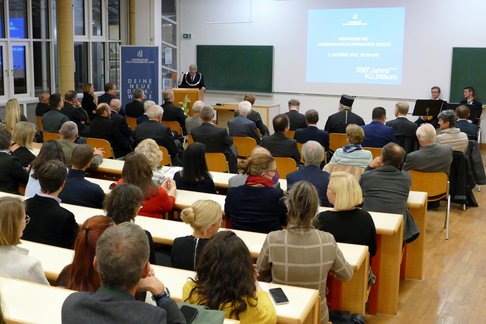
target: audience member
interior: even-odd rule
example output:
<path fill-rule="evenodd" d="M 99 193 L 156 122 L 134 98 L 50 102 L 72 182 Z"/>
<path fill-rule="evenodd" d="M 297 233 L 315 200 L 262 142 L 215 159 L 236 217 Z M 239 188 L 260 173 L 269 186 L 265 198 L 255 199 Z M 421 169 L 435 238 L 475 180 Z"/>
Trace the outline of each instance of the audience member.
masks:
<path fill-rule="evenodd" d="M 365 136 L 363 128 L 355 124 L 351 124 L 346 127 L 346 135 L 348 144 L 342 148 L 337 149 L 334 153 L 330 161 L 330 164 L 338 164 L 362 167 L 363 169 L 366 168 L 369 163 L 372 159 L 372 154 L 369 150 L 364 150 L 361 145 Z"/>
<path fill-rule="evenodd" d="M 250 114 L 246 117 L 254 122 L 255 122 L 257 128 L 260 132 L 261 137 L 262 136 L 267 136 L 269 135 L 269 131 L 266 125 L 264 124 L 260 115 L 257 111 L 252 108 L 250 112 Z M 253 106 L 256 100 L 255 96 L 251 93 L 247 93 L 242 100 L 250 102 L 253 108 Z M 235 111 L 235 116 L 237 115 L 237 111 Z"/>
<path fill-rule="evenodd" d="M 154 275 L 149 262 L 149 249 L 145 233 L 139 226 L 127 222 L 116 226 L 109 227 L 100 237 L 97 242 L 94 263 L 94 267 L 100 275 L 101 287 L 95 292 L 77 292 L 68 296 L 62 307 L 62 323 L 80 324 L 88 322 L 97 323 L 164 323 L 183 324 L 185 320 L 174 301 L 169 296 L 168 289 Z M 144 302 L 136 301 L 134 297 L 137 291 L 151 291 L 157 307 Z"/>
<path fill-rule="evenodd" d="M 171 251 L 171 263 L 173 267 L 189 270 L 195 270 L 198 263 L 199 257 L 204 247 L 209 240 L 220 228 L 222 220 L 222 212 L 220 204 L 211 200 L 198 200 L 189 207 L 182 210 L 181 215 L 182 221 L 190 225 L 193 229 L 193 234 L 191 235 L 176 238 L 173 243 Z"/>
<path fill-rule="evenodd" d="M 19 184 L 26 184 L 28 180 L 28 175 L 26 171 L 19 162 L 16 157 L 11 155 L 10 152 L 11 139 L 12 137 L 10 133 L 5 129 L 0 129 L 0 191 L 11 193 L 18 194 L 18 190 Z"/>
<path fill-rule="evenodd" d="M 107 140 L 110 144 L 114 152 L 115 157 L 118 158 L 123 157 L 131 151 L 131 146 L 128 140 L 124 137 L 120 131 L 116 126 L 116 123 L 112 120 L 110 118 L 111 111 L 109 105 L 103 103 L 98 105 L 96 112 L 98 116 L 91 122 L 89 136 L 95 138 L 99 138 Z"/>
<path fill-rule="evenodd" d="M 460 129 L 460 131 L 466 134 L 469 140 L 472 140 L 477 141 L 478 137 L 478 127 L 474 124 L 468 119 L 470 116 L 470 108 L 465 105 L 461 105 L 456 108 L 457 119 L 458 118 L 456 122 L 456 127 Z"/>
<path fill-rule="evenodd" d="M 50 110 L 49 101 L 49 96 L 50 96 L 49 92 L 46 91 L 42 91 L 38 96 L 39 102 L 36 106 L 35 111 L 35 115 L 38 116 L 42 116 L 42 115 Z"/>
<path fill-rule="evenodd" d="M 59 193 L 59 198 L 65 203 L 94 208 L 102 208 L 105 195 L 103 190 L 99 185 L 85 179 L 85 170 L 90 167 L 94 152 L 93 148 L 86 144 L 81 144 L 76 146 L 72 152 L 71 163 L 72 161 L 72 166 L 69 170 L 63 190 Z"/>
<path fill-rule="evenodd" d="M 270 136 L 264 137 L 262 141 L 261 146 L 267 148 L 274 157 L 289 157 L 293 158 L 298 165 L 300 162 L 300 154 L 298 149 L 296 140 L 287 137 L 284 132 L 289 130 L 289 121 L 287 115 L 283 114 L 279 114 L 273 118 L 273 126 L 275 133 Z"/>
<path fill-rule="evenodd" d="M 431 96 L 432 100 L 441 100 L 440 95 L 441 97 L 441 90 L 439 86 L 433 86 L 431 89 Z"/>
<path fill-rule="evenodd" d="M 289 111 L 285 113 L 287 115 L 290 124 L 289 127 L 290 130 L 295 131 L 296 129 L 303 128 L 307 127 L 306 120 L 305 116 L 303 114 L 299 113 L 300 106 L 300 102 L 296 99 L 290 99 L 288 103 L 288 109 Z"/>
<path fill-rule="evenodd" d="M 76 142 L 79 137 L 77 125 L 73 121 L 68 121 L 64 123 L 59 131 L 60 136 L 61 134 L 61 139 L 57 140 L 62 150 L 64 155 L 64 159 L 65 163 L 68 167 L 71 166 L 71 158 L 72 152 L 77 145 Z M 95 169 L 102 163 L 103 159 L 103 149 L 95 149 L 94 154 L 91 160 L 90 168 Z"/>
<path fill-rule="evenodd" d="M 52 160 L 45 163 L 35 170 L 40 183 L 41 192 L 30 198 L 25 201 L 26 211 L 30 218 L 30 224 L 24 232 L 23 238 L 30 241 L 72 249 L 78 231 L 78 227 L 73 213 L 60 206 L 60 200 L 58 196 L 63 189 L 67 173 L 65 165 L 61 161 Z"/>
<path fill-rule="evenodd" d="M 196 142 L 189 145 L 184 153 L 183 162 L 183 169 L 175 173 L 173 178 L 176 184 L 178 189 L 209 193 L 216 193 L 217 191 L 211 176 L 208 171 L 205 156 L 205 145 Z"/>
<path fill-rule="evenodd" d="M 166 178 L 161 169 L 160 163 L 163 157 L 160 149 L 156 142 L 152 138 L 147 138 L 139 143 L 135 148 L 134 152 L 144 155 L 148 160 L 151 167 L 153 173 L 152 180 L 157 186 L 161 186 L 166 179 Z"/>
<path fill-rule="evenodd" d="M 99 238 L 107 228 L 114 225 L 113 221 L 108 217 L 101 215 L 91 217 L 86 220 L 81 227 L 77 236 L 74 246 L 74 257 L 72 263 L 63 268 L 56 281 L 55 286 L 62 286 L 68 289 L 79 291 L 96 292 L 100 286 L 100 279 L 93 265 L 95 254 L 96 244 Z"/>
<path fill-rule="evenodd" d="M 237 163 L 236 150 L 233 146 L 233 141 L 225 128 L 218 127 L 213 123 L 214 111 L 211 106 L 204 106 L 201 110 L 201 118 L 203 122 L 200 127 L 193 128 L 191 134 L 195 142 L 199 142 L 205 144 L 207 152 L 214 153 L 223 153 L 226 157 L 228 164 L 230 173 L 237 173 Z"/>
<path fill-rule="evenodd" d="M 35 282 L 48 285 L 49 284 L 44 274 L 41 263 L 36 259 L 28 255 L 28 250 L 18 246 L 24 230 L 30 219 L 28 215 L 26 215 L 23 203 L 19 198 L 9 197 L 2 197 L 0 200 L 0 265 L 0 276 Z"/>
<path fill-rule="evenodd" d="M 461 132 L 459 128 L 455 127 L 455 124 L 457 120 L 457 116 L 453 110 L 446 110 L 439 113 L 438 117 L 439 121 L 440 133 L 437 137 L 436 140 L 438 144 L 446 144 L 452 147 L 453 151 L 459 151 L 465 153 L 467 149 L 469 144 L 467 135 L 465 133 Z"/>
<path fill-rule="evenodd" d="M 144 109 L 144 114 L 138 117 L 136 121 L 137 126 L 138 125 L 148 120 L 147 112 L 150 107 L 157 104 L 155 102 L 151 100 L 146 100 L 143 105 Z"/>
<path fill-rule="evenodd" d="M 44 132 L 54 133 L 58 133 L 61 127 L 64 122 L 69 121 L 69 118 L 64 114 L 59 111 L 63 108 L 64 103 L 62 99 L 60 94 L 55 93 L 50 95 L 49 100 L 49 105 L 51 108 L 51 110 L 42 115 L 42 123 Z"/>
<path fill-rule="evenodd" d="M 329 174 L 319 168 L 323 160 L 325 152 L 321 144 L 312 140 L 305 143 L 302 148 L 302 153 L 304 160 L 304 166 L 297 170 L 287 175 L 287 191 L 296 183 L 303 180 L 307 181 L 314 185 L 318 193 L 321 206 L 330 206 L 329 202 L 326 195 L 329 178 Z"/>
<path fill-rule="evenodd" d="M 330 133 L 346 133 L 346 129 L 348 125 L 353 124 L 360 126 L 365 125 L 364 120 L 358 115 L 352 112 L 352 106 L 354 102 L 354 97 L 349 96 L 343 94 L 340 99 L 339 108 L 338 112 L 328 117 L 324 130 Z"/>
<path fill-rule="evenodd" d="M 65 93 L 64 98 L 64 102 L 62 110 L 61 108 L 61 113 L 65 114 L 70 120 L 76 123 L 79 132 L 82 136 L 86 136 L 88 134 L 88 130 L 89 118 L 85 110 L 81 106 L 77 98 L 77 94 L 75 90 L 70 90 Z"/>
<path fill-rule="evenodd" d="M 396 140 L 396 143 L 403 147 L 407 154 L 418 149 L 418 142 L 416 136 L 416 131 L 418 127 L 417 123 L 412 122 L 407 119 L 407 115 L 409 111 L 409 104 L 405 102 L 398 102 L 395 106 L 395 115 L 396 119 L 387 122 L 386 125 L 392 127 L 394 136 Z"/>
<path fill-rule="evenodd" d="M 83 108 L 86 112 L 87 113 L 90 120 L 90 121 L 94 119 L 96 116 L 96 108 L 98 104 L 98 99 L 96 95 L 95 96 L 94 88 L 93 84 L 89 83 L 86 83 L 83 87 L 83 96 L 81 104 Z"/>
<path fill-rule="evenodd" d="M 319 115 L 317 111 L 313 109 L 309 109 L 311 110 L 306 111 L 305 116 L 307 127 L 298 129 L 295 132 L 294 138 L 297 142 L 301 143 L 305 143 L 310 140 L 315 141 L 319 143 L 324 147 L 326 151 L 329 149 L 329 132 L 322 130 L 317 127 L 317 124 L 319 120 Z"/>
<path fill-rule="evenodd" d="M 474 124 L 478 125 L 482 112 L 482 103 L 478 101 L 476 97 L 475 96 L 475 91 L 473 87 L 468 86 L 464 88 L 464 98 L 465 99 L 460 102 L 461 105 L 466 105 L 470 107 L 471 116 L 470 117 Z"/>
<path fill-rule="evenodd" d="M 139 212 L 143 203 L 143 195 L 141 190 L 136 186 L 129 184 L 122 184 L 115 187 L 106 197 L 103 204 L 103 207 L 106 212 L 106 216 L 112 219 L 116 225 L 126 222 L 134 222 L 135 218 Z M 150 250 L 149 257 L 149 262 L 152 264 L 156 264 L 156 256 L 153 239 L 151 233 L 145 229 Z"/>
<path fill-rule="evenodd" d="M 126 104 L 125 108 L 125 112 L 127 117 L 132 117 L 137 118 L 144 114 L 145 111 L 143 102 L 145 97 L 144 90 L 140 88 L 138 88 L 134 90 L 133 95 L 134 100 L 131 102 Z"/>
<path fill-rule="evenodd" d="M 162 218 L 164 213 L 172 210 L 174 205 L 176 193 L 176 185 L 174 181 L 169 179 L 163 182 L 162 186 L 157 186 L 152 180 L 153 173 L 148 160 L 146 157 L 138 153 L 131 153 L 126 156 L 124 165 L 122 171 L 122 177 L 118 182 L 119 184 L 123 183 L 132 184 L 141 189 L 144 197 L 143 205 L 139 213 L 139 215 L 158 218 Z"/>
<path fill-rule="evenodd" d="M 246 101 L 241 101 L 238 106 L 238 115 L 232 119 L 227 122 L 230 136 L 234 136 L 249 137 L 254 138 L 257 144 L 260 144 L 260 137 L 257 131 L 256 124 L 252 121 L 247 118 L 251 110 L 251 106 L 250 102 Z"/>
<path fill-rule="evenodd" d="M 164 89 L 163 94 L 164 103 L 162 106 L 164 113 L 162 120 L 167 121 L 177 121 L 182 128 L 183 134 L 177 134 L 180 136 L 187 135 L 185 125 L 185 121 L 186 117 L 183 110 L 178 106 L 173 103 L 174 93 L 172 89 Z"/>
<path fill-rule="evenodd" d="M 430 124 L 422 124 L 417 130 L 416 134 L 421 148 L 417 151 L 407 154 L 405 162 L 403 166 L 403 170 L 412 170 L 426 172 L 444 172 L 449 174 L 451 163 L 452 163 L 453 155 L 451 146 L 447 145 L 441 145 L 436 143 L 436 129 Z"/>
<path fill-rule="evenodd" d="M 117 88 L 116 90 L 116 85 L 111 82 L 109 82 L 104 85 L 104 94 L 100 95 L 98 98 L 98 108 L 100 103 L 105 103 L 108 105 L 110 104 L 111 100 L 116 98 Z"/>
<path fill-rule="evenodd" d="M 192 116 L 188 116 L 185 120 L 185 126 L 186 130 L 189 134 L 193 128 L 199 127 L 202 123 L 202 119 L 200 117 L 200 113 L 202 108 L 205 105 L 203 101 L 199 100 L 195 101 L 192 107 Z"/>
<path fill-rule="evenodd" d="M 277 322 L 277 317 L 275 308 L 267 293 L 262 290 L 256 278 L 256 273 L 250 253 L 244 242 L 234 233 L 230 231 L 222 231 L 215 234 L 206 245 L 201 254 L 196 269 L 196 277 L 187 281 L 183 288 L 183 300 L 190 303 L 204 305 L 212 309 L 226 311 L 226 318 L 237 319 L 242 324 L 258 323 L 263 324 L 273 324 Z"/>
<path fill-rule="evenodd" d="M 364 200 L 362 209 L 367 211 L 380 212 L 404 215 L 404 241 L 409 243 L 416 239 L 420 233 L 413 219 L 407 209 L 407 202 L 411 186 L 411 178 L 408 173 L 400 171 L 405 156 L 405 152 L 402 147 L 394 143 L 389 143 L 383 147 L 381 156 L 373 160 L 360 179 L 360 183 L 363 193 Z"/>
<path fill-rule="evenodd" d="M 244 186 L 234 187 L 228 189 L 224 208 L 226 217 L 231 220 L 232 226 L 235 229 L 265 233 L 275 230 L 280 230 L 287 222 L 287 211 L 283 202 L 283 191 L 279 188 L 274 188 L 273 185 L 279 179 L 274 179 L 277 173 L 277 169 L 275 161 L 273 157 L 268 155 L 259 153 L 252 156 L 245 161 L 244 173 L 249 175 Z"/>
<path fill-rule="evenodd" d="M 20 106 L 17 99 L 13 98 L 8 100 L 5 107 L 6 111 L 5 116 L 5 128 L 11 133 L 12 133 L 15 126 L 18 122 L 22 121 L 26 122 L 27 118 L 21 112 Z"/>
<path fill-rule="evenodd" d="M 25 197 L 30 198 L 37 194 L 41 192 L 41 188 L 38 177 L 37 170 L 43 165 L 47 162 L 54 160 L 61 161 L 63 164 L 65 161 L 63 152 L 61 147 L 58 142 L 53 140 L 50 140 L 43 144 L 37 157 L 31 162 L 28 176 L 28 180 L 25 191 Z"/>
<path fill-rule="evenodd" d="M 36 132 L 35 126 L 33 123 L 25 122 L 20 122 L 15 125 L 13 130 L 12 139 L 12 144 L 10 148 L 12 155 L 17 158 L 20 164 L 25 168 L 35 159 L 35 155 L 31 152 L 33 140 Z"/>
<path fill-rule="evenodd" d="M 132 144 L 133 144 L 134 140 L 134 136 L 132 131 L 127 124 L 125 116 L 121 115 L 120 113 L 121 105 L 121 101 L 118 99 L 112 99 L 109 106 L 111 111 L 110 115 L 110 119 L 114 121 L 116 126 L 119 130 L 122 135 Z"/>
<path fill-rule="evenodd" d="M 372 112 L 372 123 L 363 126 L 363 128 L 365 135 L 362 145 L 365 147 L 376 147 L 380 148 L 390 142 L 395 142 L 396 140 L 394 134 L 393 128 L 385 125 L 386 117 L 386 112 L 385 108 L 381 107 L 375 107 Z"/>
<path fill-rule="evenodd" d="M 331 270 L 335 277 L 341 280 L 350 280 L 354 270 L 346 261 L 332 235 L 323 231 L 319 231 L 312 226 L 312 221 L 318 210 L 319 201 L 317 193 L 313 185 L 305 181 L 300 181 L 295 184 L 289 192 L 289 197 L 286 203 L 288 208 L 288 224 L 287 229 L 268 233 L 257 261 L 257 269 L 260 280 L 281 284 L 294 285 L 319 290 L 321 306 L 321 312 L 320 316 L 322 324 L 327 324 L 329 319 L 326 297 L 326 283 L 328 274 Z"/>

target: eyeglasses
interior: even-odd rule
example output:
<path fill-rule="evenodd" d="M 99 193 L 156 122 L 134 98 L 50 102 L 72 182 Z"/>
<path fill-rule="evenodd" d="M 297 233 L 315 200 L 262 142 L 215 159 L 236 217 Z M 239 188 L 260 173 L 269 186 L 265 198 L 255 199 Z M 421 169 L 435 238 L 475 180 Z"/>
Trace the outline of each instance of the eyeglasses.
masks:
<path fill-rule="evenodd" d="M 30 216 L 29 215 L 25 215 L 25 220 L 26 226 L 30 221 Z"/>

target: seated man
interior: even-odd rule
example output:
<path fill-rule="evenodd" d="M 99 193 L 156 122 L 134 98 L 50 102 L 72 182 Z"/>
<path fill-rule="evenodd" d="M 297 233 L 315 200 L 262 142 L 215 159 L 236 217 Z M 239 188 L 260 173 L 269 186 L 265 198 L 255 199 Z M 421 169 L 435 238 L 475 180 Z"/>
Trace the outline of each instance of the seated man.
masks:
<path fill-rule="evenodd" d="M 234 147 L 232 147 L 233 141 L 225 128 L 220 128 L 213 124 L 214 112 L 212 106 L 204 106 L 201 110 L 201 118 L 203 122 L 200 126 L 193 129 L 191 133 L 194 141 L 202 143 L 206 145 L 206 152 L 211 153 L 224 153 L 227 160 L 230 173 L 237 173 L 237 164 L 236 151 Z"/>
<path fill-rule="evenodd" d="M 252 121 L 247 118 L 251 110 L 251 103 L 247 101 L 241 101 L 238 106 L 238 115 L 232 119 L 228 121 L 228 127 L 230 136 L 237 136 L 250 137 L 255 139 L 257 144 L 260 144 L 260 138 L 257 131 L 256 124 Z"/>
<path fill-rule="evenodd" d="M 416 131 L 418 127 L 417 123 L 412 122 L 407 119 L 407 115 L 409 110 L 409 104 L 405 102 L 398 102 L 395 107 L 395 115 L 396 119 L 387 122 L 386 125 L 392 127 L 395 138 L 397 143 L 405 149 L 406 153 L 410 153 L 418 148 L 418 141 L 416 137 Z"/>
<path fill-rule="evenodd" d="M 10 150 L 12 136 L 10 132 L 5 129 L 0 129 L 0 191 L 9 193 L 18 194 L 18 190 L 19 184 L 27 184 L 28 178 L 28 173 L 22 166 L 18 160 L 15 156 L 11 155 Z"/>
<path fill-rule="evenodd" d="M 315 141 L 311 140 L 303 144 L 302 151 L 305 166 L 287 175 L 287 192 L 292 186 L 292 185 L 299 181 L 305 180 L 313 184 L 317 190 L 319 197 L 321 206 L 331 207 L 327 197 L 327 189 L 329 181 L 329 175 L 327 172 L 320 170 L 320 165 L 324 157 L 325 152 L 321 144 Z"/>
<path fill-rule="evenodd" d="M 295 140 L 300 143 L 305 143 L 311 140 L 315 141 L 321 144 L 327 151 L 329 148 L 329 132 L 322 130 L 317 127 L 317 124 L 319 120 L 319 115 L 317 111 L 313 109 L 309 109 L 311 110 L 306 111 L 305 116 L 307 127 L 305 128 L 301 128 L 296 130 L 294 137 Z"/>
<path fill-rule="evenodd" d="M 141 124 L 138 125 L 135 131 L 135 140 L 137 144 L 148 138 L 155 140 L 158 145 L 166 148 L 170 154 L 173 164 L 178 165 L 182 165 L 180 159 L 178 156 L 178 148 L 172 133 L 169 127 L 160 123 L 163 117 L 164 111 L 160 105 L 153 105 L 148 108 L 146 113 L 149 119 Z"/>
<path fill-rule="evenodd" d="M 61 147 L 62 148 L 66 164 L 68 167 L 71 166 L 71 158 L 72 152 L 77 145 L 76 141 L 79 137 L 78 136 L 78 129 L 76 124 L 72 121 L 68 121 L 64 123 L 59 131 L 60 136 L 61 134 L 61 139 L 57 140 Z M 94 169 L 98 167 L 103 161 L 103 150 L 99 149 L 95 149 L 94 154 L 91 160 L 90 168 Z"/>
<path fill-rule="evenodd" d="M 289 130 L 289 121 L 287 115 L 283 114 L 279 114 L 273 118 L 273 125 L 275 133 L 270 136 L 264 137 L 262 141 L 261 146 L 269 150 L 273 157 L 289 157 L 293 158 L 298 165 L 300 162 L 300 154 L 298 149 L 296 140 L 287 137 L 284 132 Z"/>
<path fill-rule="evenodd" d="M 470 114 L 470 108 L 465 105 L 461 105 L 456 108 L 456 114 L 458 118 L 456 123 L 456 127 L 460 129 L 460 131 L 466 134 L 469 140 L 472 140 L 477 141 L 478 137 L 478 127 L 469 120 Z"/>
<path fill-rule="evenodd" d="M 88 144 L 80 144 L 75 147 L 71 155 L 72 166 L 69 171 L 67 177 L 63 190 L 59 193 L 59 198 L 65 203 L 95 208 L 103 208 L 103 202 L 105 195 L 100 186 L 85 179 L 85 170 L 90 167 L 92 159 L 94 155 L 94 151 Z"/>
<path fill-rule="evenodd" d="M 449 174 L 451 164 L 453 159 L 452 148 L 448 145 L 440 145 L 436 143 L 436 129 L 430 124 L 426 123 L 418 127 L 416 134 L 420 145 L 420 149 L 407 155 L 403 166 L 403 170 L 413 170 L 425 172 L 444 172 Z"/>
<path fill-rule="evenodd" d="M 131 117 L 137 118 L 144 114 L 144 106 L 143 102 L 144 98 L 144 93 L 143 89 L 138 88 L 134 90 L 133 98 L 135 99 L 131 102 L 126 104 L 125 108 L 125 112 L 126 116 Z M 110 105 L 111 107 L 111 103 L 110 101 Z"/>
<path fill-rule="evenodd" d="M 269 131 L 266 125 L 264 124 L 260 115 L 256 110 L 252 109 L 251 108 L 250 114 L 246 117 L 254 122 L 255 122 L 257 128 L 260 132 L 261 137 L 262 136 L 267 136 L 269 135 Z M 244 97 L 243 101 L 247 101 L 251 103 L 252 108 L 256 100 L 255 96 L 251 93 L 247 93 Z M 235 111 L 235 116 L 237 115 L 237 111 Z"/>
<path fill-rule="evenodd" d="M 63 107 L 63 101 L 60 95 L 56 93 L 49 96 L 49 105 L 51 110 L 42 115 L 42 123 L 44 132 L 54 133 L 58 133 L 59 130 L 64 122 L 69 121 L 69 118 L 64 114 L 60 112 Z"/>
<path fill-rule="evenodd" d="M 181 324 L 186 322 L 177 305 L 170 297 L 168 289 L 155 276 L 149 262 L 149 246 L 146 233 L 140 226 L 128 222 L 109 227 L 99 238 L 96 245 L 96 253 L 93 264 L 100 276 L 101 286 L 96 292 L 77 292 L 68 296 L 62 305 L 62 322 L 71 324 L 94 323 L 124 323 L 128 324 L 143 323 L 168 323 Z M 157 306 L 145 302 L 135 300 L 136 291 L 150 291 Z"/>
<path fill-rule="evenodd" d="M 81 106 L 77 98 L 77 94 L 75 90 L 70 90 L 65 93 L 64 98 L 64 105 L 61 111 L 61 113 L 65 114 L 70 120 L 76 123 L 78 130 L 82 136 L 86 136 L 88 129 L 89 118 L 85 110 Z"/>
<path fill-rule="evenodd" d="M 195 101 L 192 107 L 192 116 L 188 116 L 185 121 L 186 132 L 190 133 L 192 129 L 197 127 L 201 125 L 202 121 L 200 117 L 200 113 L 202 108 L 205 105 L 203 101 L 197 100 L 199 101 Z"/>
<path fill-rule="evenodd" d="M 98 104 L 105 103 L 109 105 L 111 101 L 111 100 L 116 98 L 116 85 L 111 82 L 109 82 L 104 85 L 104 94 L 103 94 L 98 97 Z"/>
<path fill-rule="evenodd" d="M 393 128 L 384 124 L 386 120 L 386 110 L 382 107 L 375 107 L 372 112 L 372 122 L 364 126 L 363 127 L 365 133 L 365 137 L 363 141 L 362 146 L 367 147 L 374 147 L 381 148 L 390 142 L 395 142 L 396 140 L 394 135 Z"/>
<path fill-rule="evenodd" d="M 348 144 L 342 148 L 337 149 L 334 153 L 329 163 L 327 164 L 337 164 L 353 166 L 357 166 L 365 169 L 372 160 L 372 152 L 363 149 L 361 144 L 364 138 L 364 132 L 363 128 L 357 125 L 351 124 L 346 127 L 346 135 Z"/>
<path fill-rule="evenodd" d="M 481 102 L 479 102 L 475 96 L 475 91 L 473 87 L 468 86 L 464 88 L 464 98 L 465 99 L 460 102 L 461 105 L 466 105 L 471 108 L 470 109 L 471 114 L 470 118 L 474 124 L 478 125 L 481 117 L 482 111 L 482 106 L 483 106 Z"/>
<path fill-rule="evenodd" d="M 142 123 L 147 120 L 148 120 L 147 112 L 149 107 L 156 104 L 155 102 L 151 100 L 148 100 L 143 103 L 144 113 L 140 116 L 138 117 L 136 121 L 137 125 Z"/>
<path fill-rule="evenodd" d="M 35 115 L 37 116 L 41 116 L 47 112 L 51 109 L 49 105 L 49 96 L 50 96 L 49 92 L 41 92 L 39 95 L 38 100 L 39 98 L 39 102 L 36 106 L 35 111 Z"/>
<path fill-rule="evenodd" d="M 346 127 L 350 124 L 354 124 L 360 126 L 365 124 L 363 119 L 358 115 L 352 112 L 352 106 L 354 102 L 354 98 L 350 96 L 346 95 L 342 95 L 340 100 L 339 107 L 339 112 L 336 113 L 328 117 L 324 130 L 330 133 L 346 133 Z"/>
<path fill-rule="evenodd" d="M 404 233 L 404 241 L 409 243 L 416 239 L 420 233 L 417 227 L 407 209 L 407 202 L 411 186 L 411 176 L 405 172 L 400 171 L 405 155 L 404 149 L 396 143 L 389 143 L 382 148 L 381 156 L 374 159 L 369 166 L 361 176 L 360 183 L 363 193 L 363 210 L 371 212 L 380 212 L 397 214 L 401 214 L 405 216 Z"/>
<path fill-rule="evenodd" d="M 121 105 L 121 101 L 118 99 L 112 99 L 109 105 L 111 111 L 110 115 L 110 119 L 114 121 L 121 134 L 132 144 L 133 144 L 134 140 L 133 132 L 132 131 L 129 127 L 126 121 L 126 117 L 120 114 Z"/>
<path fill-rule="evenodd" d="M 440 133 L 437 137 L 436 140 L 438 144 L 446 144 L 452 147 L 453 151 L 457 151 L 465 153 L 468 147 L 469 143 L 468 137 L 465 133 L 461 132 L 459 128 L 455 127 L 455 124 L 457 120 L 457 116 L 453 110 L 446 110 L 439 113 L 438 117 L 439 121 Z"/>
<path fill-rule="evenodd" d="M 184 110 L 173 103 L 174 97 L 174 93 L 172 89 L 167 89 L 163 91 L 164 105 L 163 103 L 162 107 L 164 111 L 163 121 L 177 121 L 180 125 L 184 134 L 177 134 L 180 136 L 188 134 L 185 128 L 185 121 L 186 117 L 184 113 Z"/>
<path fill-rule="evenodd" d="M 303 128 L 307 127 L 305 116 L 303 114 L 299 113 L 300 106 L 300 102 L 299 101 L 295 99 L 291 99 L 288 103 L 288 107 L 289 111 L 285 113 L 289 119 L 290 126 L 290 130 L 291 130 L 295 131 L 296 129 Z"/>
<path fill-rule="evenodd" d="M 41 192 L 26 200 L 26 212 L 30 217 L 29 226 L 26 227 L 23 234 L 23 239 L 30 241 L 71 249 L 77 236 L 78 228 L 74 215 L 66 209 L 60 206 L 61 201 L 58 197 L 64 186 L 67 173 L 66 166 L 61 162 L 54 159 L 43 164 L 36 171 L 41 188 Z"/>
<path fill-rule="evenodd" d="M 109 141 L 112 148 L 114 152 L 115 157 L 118 158 L 122 157 L 129 153 L 132 149 L 130 144 L 128 140 L 123 136 L 113 120 L 110 119 L 111 110 L 108 104 L 102 103 L 104 104 L 99 104 L 96 111 L 97 117 L 91 122 L 89 136 L 95 138 L 100 138 Z"/>

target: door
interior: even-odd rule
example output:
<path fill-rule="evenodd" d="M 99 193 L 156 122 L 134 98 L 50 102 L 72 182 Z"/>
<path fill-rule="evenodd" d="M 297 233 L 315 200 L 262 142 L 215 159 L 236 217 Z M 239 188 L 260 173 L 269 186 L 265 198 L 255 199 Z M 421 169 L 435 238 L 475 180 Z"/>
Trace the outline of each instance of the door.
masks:
<path fill-rule="evenodd" d="M 25 42 L 0 42 L 0 99 L 28 97 L 31 92 L 32 84 L 29 69 L 30 63 L 29 65 L 30 54 L 29 56 L 30 46 Z M 35 62 L 35 64 L 45 64 L 42 62 Z"/>
<path fill-rule="evenodd" d="M 0 42 L 0 101 L 4 101 L 1 99 L 5 99 L 8 92 L 8 90 L 6 84 L 7 77 L 8 73 L 8 70 L 6 66 L 5 54 L 6 48 L 6 43 L 4 42 Z"/>

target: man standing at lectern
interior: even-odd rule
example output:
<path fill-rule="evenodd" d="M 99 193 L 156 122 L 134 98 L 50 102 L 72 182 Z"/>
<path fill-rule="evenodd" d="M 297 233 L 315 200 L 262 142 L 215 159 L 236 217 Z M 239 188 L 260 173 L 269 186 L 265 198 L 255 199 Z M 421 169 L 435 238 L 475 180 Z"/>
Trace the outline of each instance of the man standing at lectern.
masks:
<path fill-rule="evenodd" d="M 197 72 L 197 67 L 194 63 L 189 66 L 189 72 L 182 75 L 182 79 L 180 84 L 179 85 L 180 88 L 197 88 L 204 92 L 206 88 L 205 89 L 205 84 L 203 75 L 201 73 Z"/>

